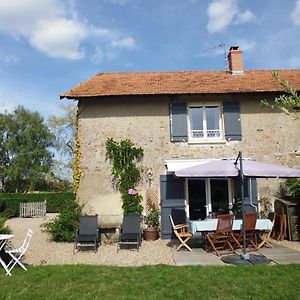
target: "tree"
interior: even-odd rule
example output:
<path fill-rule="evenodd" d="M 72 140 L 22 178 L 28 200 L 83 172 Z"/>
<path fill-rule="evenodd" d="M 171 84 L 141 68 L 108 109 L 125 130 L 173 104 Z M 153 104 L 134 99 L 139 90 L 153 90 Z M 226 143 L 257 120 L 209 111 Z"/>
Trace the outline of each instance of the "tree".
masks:
<path fill-rule="evenodd" d="M 274 79 L 278 81 L 284 89 L 285 93 L 274 99 L 274 104 L 270 104 L 267 100 L 262 100 L 261 103 L 266 106 L 270 107 L 273 109 L 278 109 L 288 114 L 293 114 L 296 119 L 300 118 L 299 117 L 300 107 L 300 96 L 294 87 L 290 85 L 288 81 L 282 81 L 278 73 L 274 72 L 272 75 Z M 300 197 L 300 178 L 296 179 L 287 179 L 283 186 L 289 195 L 295 198 Z"/>
<path fill-rule="evenodd" d="M 48 125 L 53 135 L 55 136 L 54 147 L 56 151 L 52 170 L 56 177 L 63 179 L 71 180 L 72 176 L 73 167 L 74 159 L 75 139 L 76 133 L 76 122 L 77 106 L 69 104 L 70 105 L 62 105 L 63 114 L 60 116 L 50 116 L 48 120 Z"/>
<path fill-rule="evenodd" d="M 47 187 L 47 179 L 52 162 L 52 154 L 49 148 L 53 146 L 54 137 L 45 124 L 43 119 L 38 112 L 31 112 L 20 105 L 12 114 L 0 114 L 0 165 L 2 176 L 2 187 L 4 191 L 9 192 L 35 190 Z"/>
<path fill-rule="evenodd" d="M 271 76 L 276 80 L 277 80 L 284 89 L 285 93 L 274 99 L 274 103 L 272 104 L 266 100 L 262 100 L 261 103 L 266 106 L 270 107 L 273 109 L 278 109 L 286 113 L 287 114 L 293 114 L 297 118 L 299 117 L 298 114 L 300 111 L 300 95 L 299 95 L 294 87 L 290 85 L 288 81 L 282 81 L 278 73 L 274 72 Z"/>

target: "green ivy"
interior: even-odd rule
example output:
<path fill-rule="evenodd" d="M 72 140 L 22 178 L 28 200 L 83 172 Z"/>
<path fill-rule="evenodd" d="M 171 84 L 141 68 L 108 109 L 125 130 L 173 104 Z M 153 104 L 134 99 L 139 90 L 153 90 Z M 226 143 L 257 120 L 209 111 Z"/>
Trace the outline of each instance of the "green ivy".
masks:
<path fill-rule="evenodd" d="M 142 214 L 143 206 L 141 205 L 142 197 L 140 194 L 131 195 L 127 194 L 129 189 L 134 189 L 139 182 L 141 178 L 141 170 L 136 164 L 141 161 L 144 153 L 142 148 L 138 147 L 135 147 L 131 141 L 127 139 L 117 142 L 112 138 L 108 138 L 106 142 L 106 156 L 112 164 L 112 180 L 114 187 L 120 191 L 123 203 L 122 207 L 125 214 Z"/>
<path fill-rule="evenodd" d="M 76 195 L 77 195 L 78 190 L 81 178 L 82 178 L 83 174 L 83 173 L 79 166 L 79 163 L 81 155 L 80 147 L 81 145 L 80 140 L 78 136 L 78 118 L 77 116 L 76 125 L 76 130 L 77 134 L 75 142 L 75 154 L 73 170 L 73 190 Z"/>

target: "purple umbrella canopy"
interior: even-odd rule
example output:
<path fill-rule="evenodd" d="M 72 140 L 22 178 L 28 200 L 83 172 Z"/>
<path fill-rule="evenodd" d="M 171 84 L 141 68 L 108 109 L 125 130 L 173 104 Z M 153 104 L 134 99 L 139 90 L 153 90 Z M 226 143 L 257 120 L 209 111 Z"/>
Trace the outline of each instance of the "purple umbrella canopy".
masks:
<path fill-rule="evenodd" d="M 206 163 L 197 164 L 194 166 L 174 171 L 177 177 L 235 177 L 239 176 L 240 163 L 235 164 L 236 160 L 232 159 L 223 159 L 221 160 L 209 161 Z M 273 164 L 265 163 L 246 159 L 242 161 L 243 167 L 243 175 L 247 177 L 278 178 L 276 177 L 285 178 L 295 178 L 300 177 L 300 169 L 292 168 L 287 167 Z"/>
<path fill-rule="evenodd" d="M 295 178 L 300 177 L 300 169 L 292 168 L 287 167 L 273 164 L 265 163 L 257 161 L 249 160 L 243 160 L 243 175 L 249 177 L 253 177 L 274 178 Z"/>
<path fill-rule="evenodd" d="M 236 165 L 234 165 L 235 160 L 216 160 L 214 161 L 209 161 L 206 163 L 197 164 L 194 166 L 177 170 L 175 171 L 175 175 L 178 177 L 235 177 L 239 175 L 239 171 Z"/>

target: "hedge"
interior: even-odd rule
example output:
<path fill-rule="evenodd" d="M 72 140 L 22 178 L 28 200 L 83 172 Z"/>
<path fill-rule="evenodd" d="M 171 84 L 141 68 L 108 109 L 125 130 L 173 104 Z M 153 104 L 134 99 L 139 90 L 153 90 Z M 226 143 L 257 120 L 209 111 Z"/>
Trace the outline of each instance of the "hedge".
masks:
<path fill-rule="evenodd" d="M 46 192 L 44 193 L 25 194 L 21 193 L 0 193 L 0 213 L 5 211 L 8 212 L 11 217 L 19 216 L 19 210 L 21 202 L 40 202 L 47 201 L 47 212 L 52 213 L 57 213 L 61 212 L 68 202 L 75 200 L 75 195 L 70 192 L 66 192 L 54 193 Z"/>

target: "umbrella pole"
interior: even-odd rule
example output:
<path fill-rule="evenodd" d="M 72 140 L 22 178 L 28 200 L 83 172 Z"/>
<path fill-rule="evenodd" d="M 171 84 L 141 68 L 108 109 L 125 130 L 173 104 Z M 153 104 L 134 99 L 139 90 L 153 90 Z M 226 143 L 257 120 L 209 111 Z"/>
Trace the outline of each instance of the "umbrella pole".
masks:
<path fill-rule="evenodd" d="M 239 155 L 238 157 L 240 161 L 240 171 L 241 189 L 241 193 L 242 211 L 242 223 L 243 241 L 243 254 L 240 256 L 244 259 L 249 259 L 249 254 L 247 253 L 246 246 L 246 238 L 245 223 L 244 216 L 245 210 L 244 191 L 244 181 L 243 168 L 242 157 L 242 153 L 243 152 L 239 151 Z"/>

